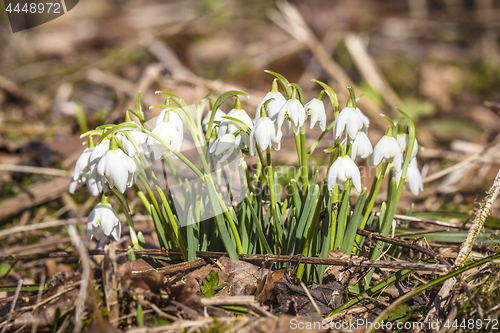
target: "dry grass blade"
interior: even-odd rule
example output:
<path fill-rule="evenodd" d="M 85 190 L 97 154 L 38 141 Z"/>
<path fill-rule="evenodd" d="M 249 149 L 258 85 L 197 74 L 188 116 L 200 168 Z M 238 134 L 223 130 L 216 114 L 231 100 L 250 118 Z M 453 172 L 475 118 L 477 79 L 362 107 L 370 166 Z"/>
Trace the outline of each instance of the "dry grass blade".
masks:
<path fill-rule="evenodd" d="M 21 279 L 20 281 L 19 279 L 18 285 L 15 292 L 14 298 L 12 302 L 10 310 L 6 320 L 3 324 L 3 327 L 1 333 L 5 333 L 8 326 L 8 324 L 12 318 L 13 314 L 23 283 L 23 279 Z"/>
<path fill-rule="evenodd" d="M 51 168 L 39 167 L 27 166 L 7 164 L 0 164 L 0 171 L 19 172 L 24 173 L 37 174 L 41 174 L 49 176 L 66 177 L 72 176 L 70 171 L 62 170 Z"/>
<path fill-rule="evenodd" d="M 490 215 L 493 203 L 497 198 L 500 192 L 500 170 L 499 170 L 491 187 L 487 194 L 486 198 L 482 201 L 481 205 L 473 212 L 473 219 L 471 227 L 464 242 L 463 242 L 455 261 L 454 267 L 461 267 L 470 256 L 475 241 L 482 229 L 487 216 Z M 444 307 L 457 280 L 456 278 L 449 278 L 444 284 L 435 299 L 432 307 L 427 314 L 425 321 L 427 322 L 439 320 L 438 311 Z"/>
<path fill-rule="evenodd" d="M 316 310 L 319 316 L 320 314 L 321 316 L 321 312 L 317 304 L 313 298 L 309 291 L 305 285 L 301 280 L 300 283 L 300 284 L 307 296 L 313 305 Z"/>
<path fill-rule="evenodd" d="M 72 224 L 67 226 L 67 230 L 74 244 L 78 251 L 82 268 L 82 276 L 79 294 L 76 301 L 75 312 L 75 325 L 73 331 L 76 333 L 81 331 L 82 326 L 83 314 L 85 307 L 85 303 L 87 296 L 88 285 L 90 277 L 90 262 L 87 251 L 75 227 Z"/>

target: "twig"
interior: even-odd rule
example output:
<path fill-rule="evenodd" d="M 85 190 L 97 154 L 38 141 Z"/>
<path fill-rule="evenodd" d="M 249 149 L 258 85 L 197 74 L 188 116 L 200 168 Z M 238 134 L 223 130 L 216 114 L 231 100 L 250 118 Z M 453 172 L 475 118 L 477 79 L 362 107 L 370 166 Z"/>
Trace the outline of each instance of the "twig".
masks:
<path fill-rule="evenodd" d="M 15 233 L 23 233 L 27 231 L 31 231 L 40 229 L 49 228 L 68 225 L 76 223 L 85 223 L 87 222 L 79 218 L 68 218 L 70 219 L 65 219 L 50 221 L 46 222 L 15 227 L 8 229 L 0 231 L 0 238 L 2 238 Z M 147 221 L 151 220 L 151 216 L 145 216 L 139 215 L 133 217 L 134 222 Z"/>
<path fill-rule="evenodd" d="M 300 280 L 300 284 L 304 291 L 316 310 L 319 316 L 322 314 L 317 304 L 313 298 L 309 291 L 305 285 L 302 281 L 303 280 Z"/>
<path fill-rule="evenodd" d="M 258 304 L 254 296 L 224 296 L 220 297 L 201 298 L 201 303 L 206 306 L 220 306 L 224 305 L 231 306 L 243 306 L 254 305 Z"/>
<path fill-rule="evenodd" d="M 196 259 L 196 260 L 185 262 L 169 266 L 156 268 L 151 269 L 142 271 L 135 271 L 131 272 L 135 275 L 138 274 L 160 272 L 165 275 L 170 275 L 185 271 L 191 270 L 203 266 L 207 264 L 206 259 Z"/>
<path fill-rule="evenodd" d="M 85 302 L 87 297 L 87 293 L 88 285 L 90 277 L 90 262 L 87 251 L 76 230 L 73 224 L 67 225 L 67 230 L 74 244 L 78 251 L 81 263 L 82 269 L 82 276 L 80 288 L 78 297 L 76 302 L 75 311 L 75 325 L 73 331 L 75 333 L 81 332 L 83 313 L 85 309 Z"/>
<path fill-rule="evenodd" d="M 405 237 L 409 236 L 422 235 L 435 233 L 448 232 L 449 230 L 449 228 L 441 228 L 443 229 L 426 230 L 422 230 L 413 232 L 409 232 L 397 234 L 394 235 L 394 237 Z"/>
<path fill-rule="evenodd" d="M 71 176 L 71 172 L 69 171 L 52 168 L 39 167 L 8 164 L 0 164 L 0 171 L 18 172 L 22 173 L 39 174 L 62 177 L 67 177 Z"/>
<path fill-rule="evenodd" d="M 40 283 L 40 288 L 37 297 L 36 304 L 38 304 L 41 302 L 41 298 L 43 293 L 45 282 L 45 278 L 46 280 L 45 274 L 43 274 Z M 34 319 L 33 324 L 31 331 L 32 333 L 36 333 L 37 332 L 38 320 L 38 315 L 37 317 L 38 312 L 38 308 L 37 308 L 32 311 L 32 315 Z"/>
<path fill-rule="evenodd" d="M 472 251 L 472 247 L 477 237 L 483 228 L 485 220 L 491 212 L 491 208 L 493 203 L 497 198 L 500 192 L 500 170 L 499 170 L 491 187 L 481 205 L 474 210 L 473 215 L 474 216 L 471 227 L 464 242 L 462 244 L 454 264 L 454 267 L 461 268 L 469 258 Z M 443 308 L 457 280 L 456 278 L 449 278 L 444 284 L 435 299 L 432 307 L 427 314 L 425 321 L 428 322 L 434 321 L 439 318 L 438 315 L 438 311 Z"/>
<path fill-rule="evenodd" d="M 306 257 L 301 255 L 293 256 L 281 255 L 243 254 L 239 254 L 239 260 L 250 262 L 286 262 L 307 264 L 328 265 L 349 267 L 353 266 L 358 267 L 367 267 L 393 269 L 395 270 L 404 269 L 427 271 L 443 272 L 447 271 L 446 266 L 438 264 L 426 264 L 414 263 L 403 261 L 393 262 L 389 262 L 382 260 L 370 260 L 360 257 L 346 259 L 328 258 Z M 16 255 L 0 256 L 0 260 L 30 260 L 48 258 L 53 258 L 72 257 L 76 256 L 76 252 L 56 252 L 52 253 L 47 253 L 24 255 Z M 164 274 L 173 274 L 186 269 L 195 268 L 204 265 L 203 260 L 199 259 L 197 260 L 167 267 L 143 271 L 138 273 L 153 272 L 161 272 Z M 183 253 L 179 250 L 133 250 L 136 255 L 162 256 L 169 257 L 181 257 Z M 197 251 L 196 256 L 201 258 L 210 259 L 217 259 L 228 254 L 224 252 L 209 252 Z M 89 255 L 103 255 L 104 251 L 94 251 L 89 251 Z M 128 250 L 117 250 L 117 252 L 125 252 Z"/>
<path fill-rule="evenodd" d="M 363 229 L 357 228 L 357 234 L 366 237 L 371 240 L 383 241 L 384 242 L 395 245 L 411 249 L 422 253 L 427 255 L 440 262 L 451 269 L 451 265 L 441 256 L 436 253 L 430 249 L 425 248 L 415 243 L 402 240 L 394 238 L 387 237 L 380 234 L 371 232 Z"/>
<path fill-rule="evenodd" d="M 441 221 L 422 218 L 417 218 L 417 217 L 402 215 L 396 214 L 395 213 L 394 218 L 398 220 L 412 222 L 418 222 L 432 224 L 447 227 L 460 229 L 461 227 L 453 223 Z M 380 212 L 374 212 L 372 213 L 376 216 L 380 216 Z"/>
<path fill-rule="evenodd" d="M 8 326 L 8 324 L 12 318 L 13 314 L 23 283 L 23 279 L 21 279 L 20 281 L 19 279 L 18 285 L 16 289 L 13 301 L 8 315 L 6 321 L 2 324 L 4 325 L 2 329 L 1 333 L 5 333 Z"/>

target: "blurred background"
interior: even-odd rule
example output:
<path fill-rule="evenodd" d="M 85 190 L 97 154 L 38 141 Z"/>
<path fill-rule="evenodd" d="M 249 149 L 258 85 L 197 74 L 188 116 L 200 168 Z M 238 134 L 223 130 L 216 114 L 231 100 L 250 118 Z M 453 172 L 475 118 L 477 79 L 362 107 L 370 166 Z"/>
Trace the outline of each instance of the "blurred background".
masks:
<path fill-rule="evenodd" d="M 140 89 L 144 108 L 164 102 L 155 90 L 169 90 L 180 95 L 189 103 L 195 103 L 211 89 L 240 89 L 252 97 L 243 106 L 252 116 L 259 101 L 270 88 L 272 78 L 264 69 L 278 72 L 303 86 L 307 100 L 316 97 L 320 89 L 311 79 L 315 78 L 331 85 L 339 96 L 342 108 L 348 99 L 346 85 L 352 85 L 358 94 L 365 93 L 358 104 L 371 121 L 369 134 L 373 144 L 383 135 L 387 124 L 380 113 L 396 116 L 395 106 L 407 111 L 417 123 L 417 139 L 424 149 L 419 152 L 419 163 L 425 182 L 425 190 L 416 197 L 407 192 L 401 207 L 406 209 L 414 202 L 416 212 L 445 212 L 450 218 L 455 213 L 469 214 L 476 198 L 482 198 L 497 172 L 499 151 L 496 138 L 500 125 L 500 54 L 499 49 L 500 3 L 493 0 L 364 0 L 336 1 L 322 0 L 279 2 L 259 0 L 228 1 L 224 0 L 124 1 L 81 0 L 72 11 L 48 23 L 13 35 L 4 8 L 0 3 L 0 224 L 2 229 L 46 221 L 87 216 L 97 200 L 80 187 L 75 196 L 68 195 L 69 175 L 83 148 L 79 134 L 100 124 L 122 122 L 126 108 L 135 109 L 136 94 Z M 3 237 L 0 230 L 1 253 L 8 254 L 37 247 L 31 244 L 45 235 L 45 251 L 56 248 L 63 249 L 70 243 L 66 234 L 56 235 L 47 230 Z M 295 159 L 293 136 L 286 136 L 283 149 L 274 156 L 280 163 L 291 165 Z M 334 139 L 328 135 L 315 153 L 317 165 L 321 165 L 326 155 L 322 150 L 332 145 Z M 320 134 L 311 130 L 307 135 L 311 144 Z M 158 110 L 147 110 L 147 117 L 156 117 Z M 329 121 L 333 120 L 332 107 L 328 106 Z M 363 183 L 368 186 L 371 180 L 367 174 Z M 223 109 L 227 112 L 233 106 L 228 104 Z M 154 228 L 150 222 L 144 228 Z"/>

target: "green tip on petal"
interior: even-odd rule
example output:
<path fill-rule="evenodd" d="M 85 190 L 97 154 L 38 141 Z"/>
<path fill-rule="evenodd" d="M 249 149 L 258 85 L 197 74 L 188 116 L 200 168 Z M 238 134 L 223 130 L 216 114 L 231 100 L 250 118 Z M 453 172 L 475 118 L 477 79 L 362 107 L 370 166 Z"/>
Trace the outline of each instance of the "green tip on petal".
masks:
<path fill-rule="evenodd" d="M 130 113 L 128 110 L 125 112 L 125 117 L 124 121 L 127 122 L 131 122 L 131 118 Z"/>
<path fill-rule="evenodd" d="M 89 135 L 88 140 L 88 148 L 94 148 L 95 146 L 93 139 L 93 136 L 91 135 Z"/>
<path fill-rule="evenodd" d="M 276 77 L 273 81 L 271 89 L 271 92 L 278 92 L 278 84 L 277 80 L 278 81 Z"/>
<path fill-rule="evenodd" d="M 322 90 L 316 98 L 316 99 L 321 100 L 325 92 L 325 90 Z"/>
<path fill-rule="evenodd" d="M 347 102 L 347 107 L 357 108 L 356 107 L 356 99 L 354 91 L 352 87 L 351 86 L 347 86 L 348 91 L 349 89 L 350 96 L 349 100 Z"/>
<path fill-rule="evenodd" d="M 234 109 L 241 110 L 242 110 L 242 108 L 241 101 L 239 97 L 236 97 L 236 100 Z"/>
<path fill-rule="evenodd" d="M 340 157 L 345 157 L 346 155 L 345 149 L 342 144 L 339 144 L 340 152 Z"/>
<path fill-rule="evenodd" d="M 103 194 L 101 198 L 101 204 L 109 204 L 108 194 L 107 196 L 107 194 Z"/>
<path fill-rule="evenodd" d="M 115 150 L 119 149 L 118 146 L 116 137 L 113 134 L 110 139 L 110 143 L 109 150 Z"/>

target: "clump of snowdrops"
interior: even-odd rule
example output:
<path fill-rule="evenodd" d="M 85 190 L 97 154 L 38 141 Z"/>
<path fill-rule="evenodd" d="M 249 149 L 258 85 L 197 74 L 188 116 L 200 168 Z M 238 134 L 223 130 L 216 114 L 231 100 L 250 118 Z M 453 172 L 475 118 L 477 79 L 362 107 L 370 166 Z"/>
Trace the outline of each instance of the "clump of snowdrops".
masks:
<path fill-rule="evenodd" d="M 130 187 L 153 219 L 161 248 L 180 249 L 186 260 L 196 259 L 196 251 L 225 251 L 234 260 L 238 254 L 276 254 L 327 257 L 330 250 L 338 249 L 349 255 L 357 253 L 364 239 L 355 233 L 358 228 L 366 228 L 375 223 L 376 231 L 388 235 L 404 184 L 416 195 L 423 186 L 416 158 L 418 148 L 413 121 L 400 109 L 402 117 L 393 120 L 386 116 L 389 124 L 385 134 L 374 147 L 366 135 L 371 122 L 356 105 L 357 97 L 349 86 L 350 97 L 342 111 L 335 91 L 325 83 L 315 80 L 322 88 L 318 97 L 306 102 L 300 86 L 273 72 L 268 72 L 276 77 L 269 91 L 261 101 L 252 119 L 242 107 L 240 97 L 248 97 L 244 92 L 232 91 L 224 93 L 214 101 L 209 98 L 216 92 L 209 92 L 196 106 L 190 106 L 180 97 L 170 92 L 158 91 L 166 97 L 165 105 L 152 106 L 163 109 L 155 121 L 146 121 L 138 95 L 136 111 L 127 110 L 124 123 L 101 126 L 82 135 L 88 137 L 88 146 L 77 161 L 70 185 L 70 194 L 75 191 L 77 183 L 85 183 L 91 195 L 103 197 L 88 218 L 88 238 L 100 240 L 105 235 L 120 239 L 121 225 L 115 209 L 109 204 L 108 195 L 116 196 L 127 221 L 134 249 L 145 248 L 144 236 L 135 232 L 131 211 L 124 192 Z M 288 182 L 284 195 L 271 158 L 271 150 L 279 150 L 284 135 L 294 136 L 299 167 L 295 177 Z M 325 135 L 333 136 L 336 144 L 324 152 L 329 154 L 327 179 L 318 179 L 318 171 L 310 167 L 309 158 Z M 362 186 L 360 171 L 356 162 L 366 158 L 368 166 L 377 169 L 370 189 Z M 385 178 L 388 182 L 387 200 L 380 205 L 378 219 L 374 222 L 375 200 Z M 306 128 L 319 130 L 319 137 L 310 148 L 306 146 Z M 297 273 L 301 277 L 323 276 L 312 272 L 311 267 L 299 265 Z M 327 126 L 325 95 L 332 107 L 335 120 Z M 377 259 L 386 244 L 380 243 L 370 253 L 371 259 Z M 255 168 L 246 164 L 245 155 L 258 156 Z M 234 108 L 226 114 L 219 108 L 234 99 Z M 131 113 L 137 117 L 141 123 L 131 122 Z M 356 202 L 351 202 L 351 195 L 358 193 Z M 207 104 L 210 112 L 203 115 Z M 190 140 L 186 141 L 185 128 Z M 189 148 L 182 147 L 188 141 Z"/>

